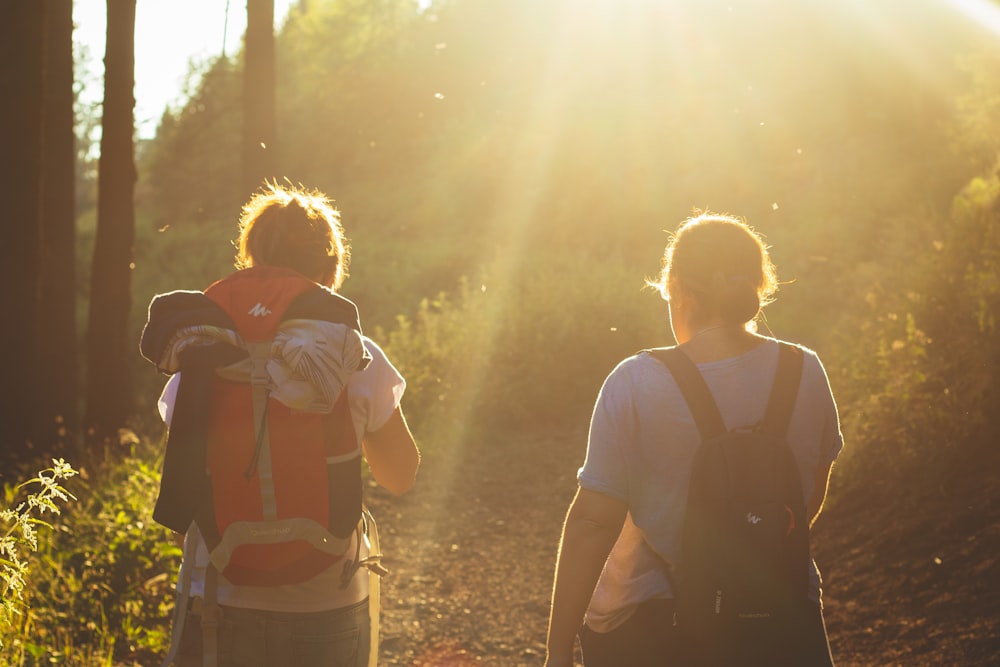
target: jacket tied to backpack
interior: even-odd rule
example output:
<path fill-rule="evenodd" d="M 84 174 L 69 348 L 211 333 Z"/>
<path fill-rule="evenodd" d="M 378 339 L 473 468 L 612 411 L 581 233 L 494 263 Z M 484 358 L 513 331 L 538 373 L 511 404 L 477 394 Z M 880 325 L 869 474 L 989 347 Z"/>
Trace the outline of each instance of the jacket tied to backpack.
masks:
<path fill-rule="evenodd" d="M 168 435 L 160 491 L 153 514 L 155 521 L 182 533 L 195 521 L 208 547 L 213 566 L 232 583 L 242 585 L 276 585 L 306 581 L 344 557 L 359 525 L 362 510 L 359 438 L 351 414 L 347 386 L 352 374 L 366 367 L 371 358 L 364 346 L 356 307 L 348 300 L 287 268 L 256 267 L 239 271 L 200 292 L 176 291 L 153 298 L 140 347 L 143 355 L 164 374 L 181 373 Z"/>
<path fill-rule="evenodd" d="M 358 333 L 340 324 L 315 320 L 297 319 L 283 321 L 263 352 L 267 386 L 270 396 L 291 409 L 307 412 L 329 413 L 354 370 L 362 368 L 370 358 Z M 216 369 L 216 376 L 234 382 L 250 382 L 253 374 L 252 344 L 242 340 L 234 329 L 219 326 L 195 324 L 178 329 L 164 347 L 161 359 L 156 362 L 157 369 L 169 376 L 181 370 L 181 356 L 191 348 L 222 344 L 247 350 L 248 354 L 244 359 Z"/>

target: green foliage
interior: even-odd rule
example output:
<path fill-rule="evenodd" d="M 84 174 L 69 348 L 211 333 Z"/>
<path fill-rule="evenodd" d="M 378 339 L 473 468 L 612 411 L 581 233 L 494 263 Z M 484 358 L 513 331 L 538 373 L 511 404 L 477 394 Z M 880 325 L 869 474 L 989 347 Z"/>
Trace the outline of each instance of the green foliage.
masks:
<path fill-rule="evenodd" d="M 206 64 L 192 66 L 187 103 L 179 109 L 165 112 L 157 130 L 156 139 L 149 144 L 140 161 L 141 178 L 136 192 L 140 207 L 158 228 L 181 223 L 198 225 L 222 219 L 233 219 L 245 199 L 239 183 L 241 152 L 240 142 L 242 87 L 241 70 L 230 59 L 220 58 Z"/>
<path fill-rule="evenodd" d="M 143 309 L 148 303 L 148 299 L 157 293 L 175 289 L 200 290 L 234 270 L 235 253 L 234 240 L 237 236 L 237 214 L 233 213 L 226 219 L 197 226 L 187 225 L 172 225 L 156 228 L 149 224 L 146 218 L 141 219 L 136 238 L 136 269 L 133 284 L 133 293 L 136 301 Z M 145 316 L 145 312 L 139 311 L 140 315 Z"/>
<path fill-rule="evenodd" d="M 1000 307 L 1000 289 L 996 277 L 1000 268 L 1000 237 L 997 232 L 999 183 L 996 176 L 974 179 L 955 199 L 949 219 L 941 223 L 929 216 L 898 219 L 882 229 L 892 242 L 880 263 L 859 266 L 853 273 L 859 297 L 853 310 L 845 314 L 838 328 L 851 334 L 835 342 L 831 378 L 841 404 L 845 437 L 851 448 L 847 459 L 856 484 L 865 484 L 870 470 L 877 470 L 884 490 L 929 483 L 969 456 L 967 451 L 992 437 L 992 411 L 999 391 L 1000 349 L 996 337 L 996 322 Z"/>
<path fill-rule="evenodd" d="M 671 11 L 658 2 L 631 3 L 627 11 L 600 2 L 581 9 L 560 1 L 440 2 L 421 12 L 412 0 L 321 0 L 294 8 L 277 38 L 280 176 L 321 189 L 336 197 L 353 221 L 362 215 L 373 236 L 388 237 L 403 228 L 461 249 L 469 236 L 489 242 L 504 236 L 505 209 L 524 205 L 535 240 L 567 251 L 612 249 L 632 261 L 641 260 L 648 229 L 662 229 L 661 216 L 674 222 L 693 206 L 732 211 L 761 221 L 776 201 L 792 227 L 805 217 L 851 216 L 894 206 L 914 194 L 929 191 L 948 148 L 939 131 L 949 109 L 936 98 L 927 102 L 926 82 L 885 52 L 876 38 L 850 30 L 851 11 L 784 3 L 691 3 Z M 219 61 L 193 86 L 187 105 L 167 116 L 148 154 L 140 200 L 159 225 L 227 219 L 241 203 L 231 198 L 230 184 L 239 172 L 239 63 Z M 920 11 L 897 4 L 880 9 L 909 43 L 922 43 L 930 54 L 957 48 L 955 32 L 919 21 Z"/>
<path fill-rule="evenodd" d="M 62 513 L 56 501 L 66 502 L 76 498 L 61 484 L 78 473 L 62 459 L 54 459 L 52 467 L 39 472 L 37 476 L 14 487 L 6 486 L 4 490 L 4 505 L 0 512 L 0 595 L 0 649 L 4 648 L 4 639 L 8 635 L 17 615 L 23 614 L 29 562 L 23 551 L 36 552 L 39 548 L 38 527 L 53 528 L 42 517 L 47 514 L 58 515 Z"/>
<path fill-rule="evenodd" d="M 25 591 L 29 608 L 7 642 L 22 656 L 22 665 L 60 664 L 81 666 L 127 660 L 142 664 L 153 664 L 169 642 L 169 621 L 173 604 L 172 579 L 179 562 L 180 550 L 171 540 L 167 530 L 151 522 L 150 515 L 159 481 L 158 467 L 143 459 L 131 457 L 77 482 L 72 490 L 79 499 L 55 524 L 52 539 L 38 545 L 38 567 L 33 570 L 30 589 Z"/>
<path fill-rule="evenodd" d="M 962 73 L 951 67 L 952 56 L 970 46 L 967 29 L 931 3 L 882 3 L 874 12 L 892 22 L 901 42 L 922 45 L 914 66 L 896 57 L 876 35 L 854 30 L 862 2 L 788 7 L 787 3 L 692 3 L 669 11 L 659 2 L 632 3 L 627 11 L 598 3 L 581 9 L 559 2 L 440 2 L 423 11 L 407 0 L 322 0 L 294 8 L 277 38 L 281 175 L 334 195 L 355 244 L 353 272 L 344 292 L 358 303 L 365 326 L 383 340 L 409 380 L 408 414 L 425 428 L 444 423 L 560 424 L 586 414 L 601 379 L 617 360 L 644 346 L 666 342 L 666 314 L 637 299 L 638 273 L 662 247 L 662 234 L 695 206 L 742 214 L 773 240 L 786 285 L 768 317 L 775 334 L 804 340 L 826 358 L 851 439 L 894 443 L 874 446 L 888 461 L 918 457 L 920 429 L 953 427 L 957 439 L 976 422 L 951 420 L 968 376 L 986 384 L 976 344 L 951 357 L 951 335 L 964 339 L 966 319 L 941 315 L 953 298 L 975 316 L 976 331 L 994 327 L 996 278 L 984 243 L 969 244 L 983 220 L 962 223 L 961 201 L 947 224 L 949 199 L 971 170 L 969 157 L 995 153 L 989 121 L 996 67 L 987 55 Z M 171 222 L 168 242 L 139 243 L 136 277 L 144 286 L 137 303 L 166 288 L 203 287 L 222 272 L 203 269 L 235 228 L 237 205 L 224 193 L 236 170 L 239 61 L 219 61 L 193 82 L 188 103 L 168 116 L 150 150 L 141 202 L 154 220 Z M 954 156 L 945 130 L 954 97 L 970 72 L 978 77 L 960 102 L 957 120 L 966 153 Z M 181 231 L 202 216 L 204 234 Z M 490 259 L 513 246 L 515 258 Z M 649 26 L 669 26 L 673 39 Z"/>
<path fill-rule="evenodd" d="M 960 67 L 970 81 L 968 89 L 955 100 L 955 122 L 950 130 L 957 149 L 968 156 L 981 167 L 989 166 L 1000 152 L 1000 91 L 1000 54 L 992 44 L 990 49 L 983 49 L 959 59 Z"/>
<path fill-rule="evenodd" d="M 408 382 L 406 409 L 413 419 L 415 431 L 425 439 L 456 437 L 477 429 L 502 429 L 504 433 L 543 432 L 585 425 L 599 386 L 617 362 L 642 348 L 668 344 L 666 309 L 652 292 L 643 291 L 642 279 L 616 261 L 599 261 L 565 258 L 545 265 L 531 253 L 514 265 L 497 262 L 479 281 L 461 280 L 456 291 L 421 301 L 414 317 L 399 316 L 394 329 L 375 332 Z"/>
<path fill-rule="evenodd" d="M 157 431 L 162 428 L 152 408 L 166 379 L 138 354 L 138 341 L 146 318 L 148 305 L 155 295 L 174 290 L 202 290 L 234 270 L 235 249 L 233 242 L 237 234 L 237 218 L 234 213 L 229 219 L 197 225 L 169 225 L 156 229 L 145 215 L 139 218 L 136 232 L 135 249 L 135 270 L 132 275 L 132 308 L 128 340 L 135 341 L 135 354 L 132 360 L 136 391 L 134 407 L 138 416 L 134 425 L 137 430 L 146 432 L 143 423 L 150 419 L 155 422 L 149 426 Z"/>
<path fill-rule="evenodd" d="M 404 408 L 428 454 L 438 438 L 475 437 L 487 429 L 507 436 L 584 428 L 600 383 L 618 361 L 644 347 L 670 344 L 665 306 L 641 281 L 656 271 L 664 236 L 694 205 L 744 215 L 771 239 L 785 285 L 767 316 L 774 333 L 819 349 L 841 408 L 847 448 L 844 484 L 888 489 L 929 481 L 992 428 L 1000 353 L 996 335 L 1000 298 L 997 177 L 984 172 L 999 152 L 995 56 L 982 56 L 965 71 L 976 80 L 958 103 L 952 156 L 943 131 L 956 78 L 939 89 L 885 52 L 885 45 L 852 29 L 833 6 L 789 7 L 787 3 L 687 3 L 685 11 L 667 15 L 662 2 L 581 4 L 529 0 L 441 2 L 424 12 L 409 0 L 316 0 L 294 10 L 279 36 L 279 161 L 283 176 L 334 195 L 356 248 L 345 294 L 358 302 L 363 322 L 408 379 Z M 149 665 L 165 644 L 178 551 L 164 530 L 148 522 L 158 479 L 155 455 L 145 452 L 72 487 L 79 499 L 40 546 L 24 597 L 31 608 L 0 636 L 30 664 L 86 665 L 128 659 Z M 202 289 L 231 269 L 239 205 L 240 62 L 235 58 L 194 67 L 186 104 L 169 112 L 141 158 L 132 340 L 153 294 L 174 289 Z M 921 21 L 911 3 L 898 3 L 899 43 L 920 44 L 924 57 L 952 48 L 944 25 Z M 141 413 L 147 414 L 163 380 L 138 357 Z M 951 198 L 973 164 L 985 173 Z M 82 223 L 81 253 L 92 245 L 93 225 Z M 678 28 L 668 40 L 659 26 Z"/>

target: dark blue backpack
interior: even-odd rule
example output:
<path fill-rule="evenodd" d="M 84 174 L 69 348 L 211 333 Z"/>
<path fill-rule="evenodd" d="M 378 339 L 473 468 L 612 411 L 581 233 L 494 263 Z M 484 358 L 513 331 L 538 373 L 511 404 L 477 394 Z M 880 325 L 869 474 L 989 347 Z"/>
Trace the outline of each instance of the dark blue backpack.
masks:
<path fill-rule="evenodd" d="M 653 350 L 649 353 L 669 368 L 682 392 L 702 437 L 694 458 L 682 532 L 682 557 L 679 572 L 670 573 L 676 596 L 675 623 L 686 665 L 721 667 L 804 665 L 796 653 L 808 603 L 809 549 L 808 522 L 798 466 L 785 437 L 798 391 L 803 360 L 802 349 L 782 342 L 776 374 L 765 416 L 759 424 L 727 431 L 714 399 L 697 367 L 679 347 Z"/>

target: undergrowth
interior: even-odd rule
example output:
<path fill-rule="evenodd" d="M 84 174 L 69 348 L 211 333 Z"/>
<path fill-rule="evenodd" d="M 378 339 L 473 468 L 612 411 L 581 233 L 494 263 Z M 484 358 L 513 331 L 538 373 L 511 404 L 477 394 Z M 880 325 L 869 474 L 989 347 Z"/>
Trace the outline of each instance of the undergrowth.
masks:
<path fill-rule="evenodd" d="M 173 602 L 173 579 L 179 563 L 180 552 L 167 531 L 149 519 L 160 477 L 158 460 L 148 450 L 83 473 L 66 484 L 65 493 L 78 499 L 51 523 L 51 530 L 38 539 L 19 614 L 9 618 L 0 631 L 11 664 L 85 666 L 100 664 L 154 664 L 169 642 L 169 624 Z"/>
<path fill-rule="evenodd" d="M 28 582 L 30 557 L 39 547 L 38 527 L 53 528 L 43 518 L 46 514 L 59 515 L 61 511 L 57 501 L 67 502 L 76 498 L 61 484 L 78 473 L 62 459 L 55 459 L 51 468 L 40 471 L 36 477 L 15 486 L 6 486 L 4 490 L 4 505 L 0 512 L 0 521 L 2 528 L 0 535 L 0 627 L 0 649 L 5 648 L 4 639 L 7 632 L 26 611 L 25 592 Z"/>
<path fill-rule="evenodd" d="M 471 436 L 479 429 L 499 430 L 512 436 L 526 432 L 543 433 L 586 422 L 601 383 L 619 361 L 641 349 L 671 343 L 665 306 L 656 293 L 643 289 L 644 275 L 613 261 L 597 261 L 565 257 L 545 264 L 539 260 L 530 275 L 504 273 L 493 267 L 477 280 L 461 279 L 454 291 L 423 299 L 412 316 L 399 315 L 392 330 L 376 329 L 375 336 L 408 381 L 404 405 L 417 434 L 430 438 Z M 652 253 L 647 275 L 656 273 L 656 253 Z M 525 257 L 524 264 L 536 264 Z"/>

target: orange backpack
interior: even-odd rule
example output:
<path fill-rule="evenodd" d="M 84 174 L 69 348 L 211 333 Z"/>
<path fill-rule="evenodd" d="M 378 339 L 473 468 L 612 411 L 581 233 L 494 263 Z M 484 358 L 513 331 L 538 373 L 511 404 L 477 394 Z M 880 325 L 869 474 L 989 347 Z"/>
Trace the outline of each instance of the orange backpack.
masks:
<path fill-rule="evenodd" d="M 153 518 L 182 533 L 194 519 L 207 545 L 214 568 L 232 584 L 264 586 L 304 582 L 344 558 L 362 515 L 360 442 L 351 415 L 346 385 L 352 373 L 366 366 L 370 358 L 363 345 L 355 304 L 293 271 L 274 267 L 257 267 L 236 272 L 202 292 L 175 292 L 154 298 L 142 342 L 142 353 L 166 373 L 182 372 L 168 439 L 161 488 Z"/>

